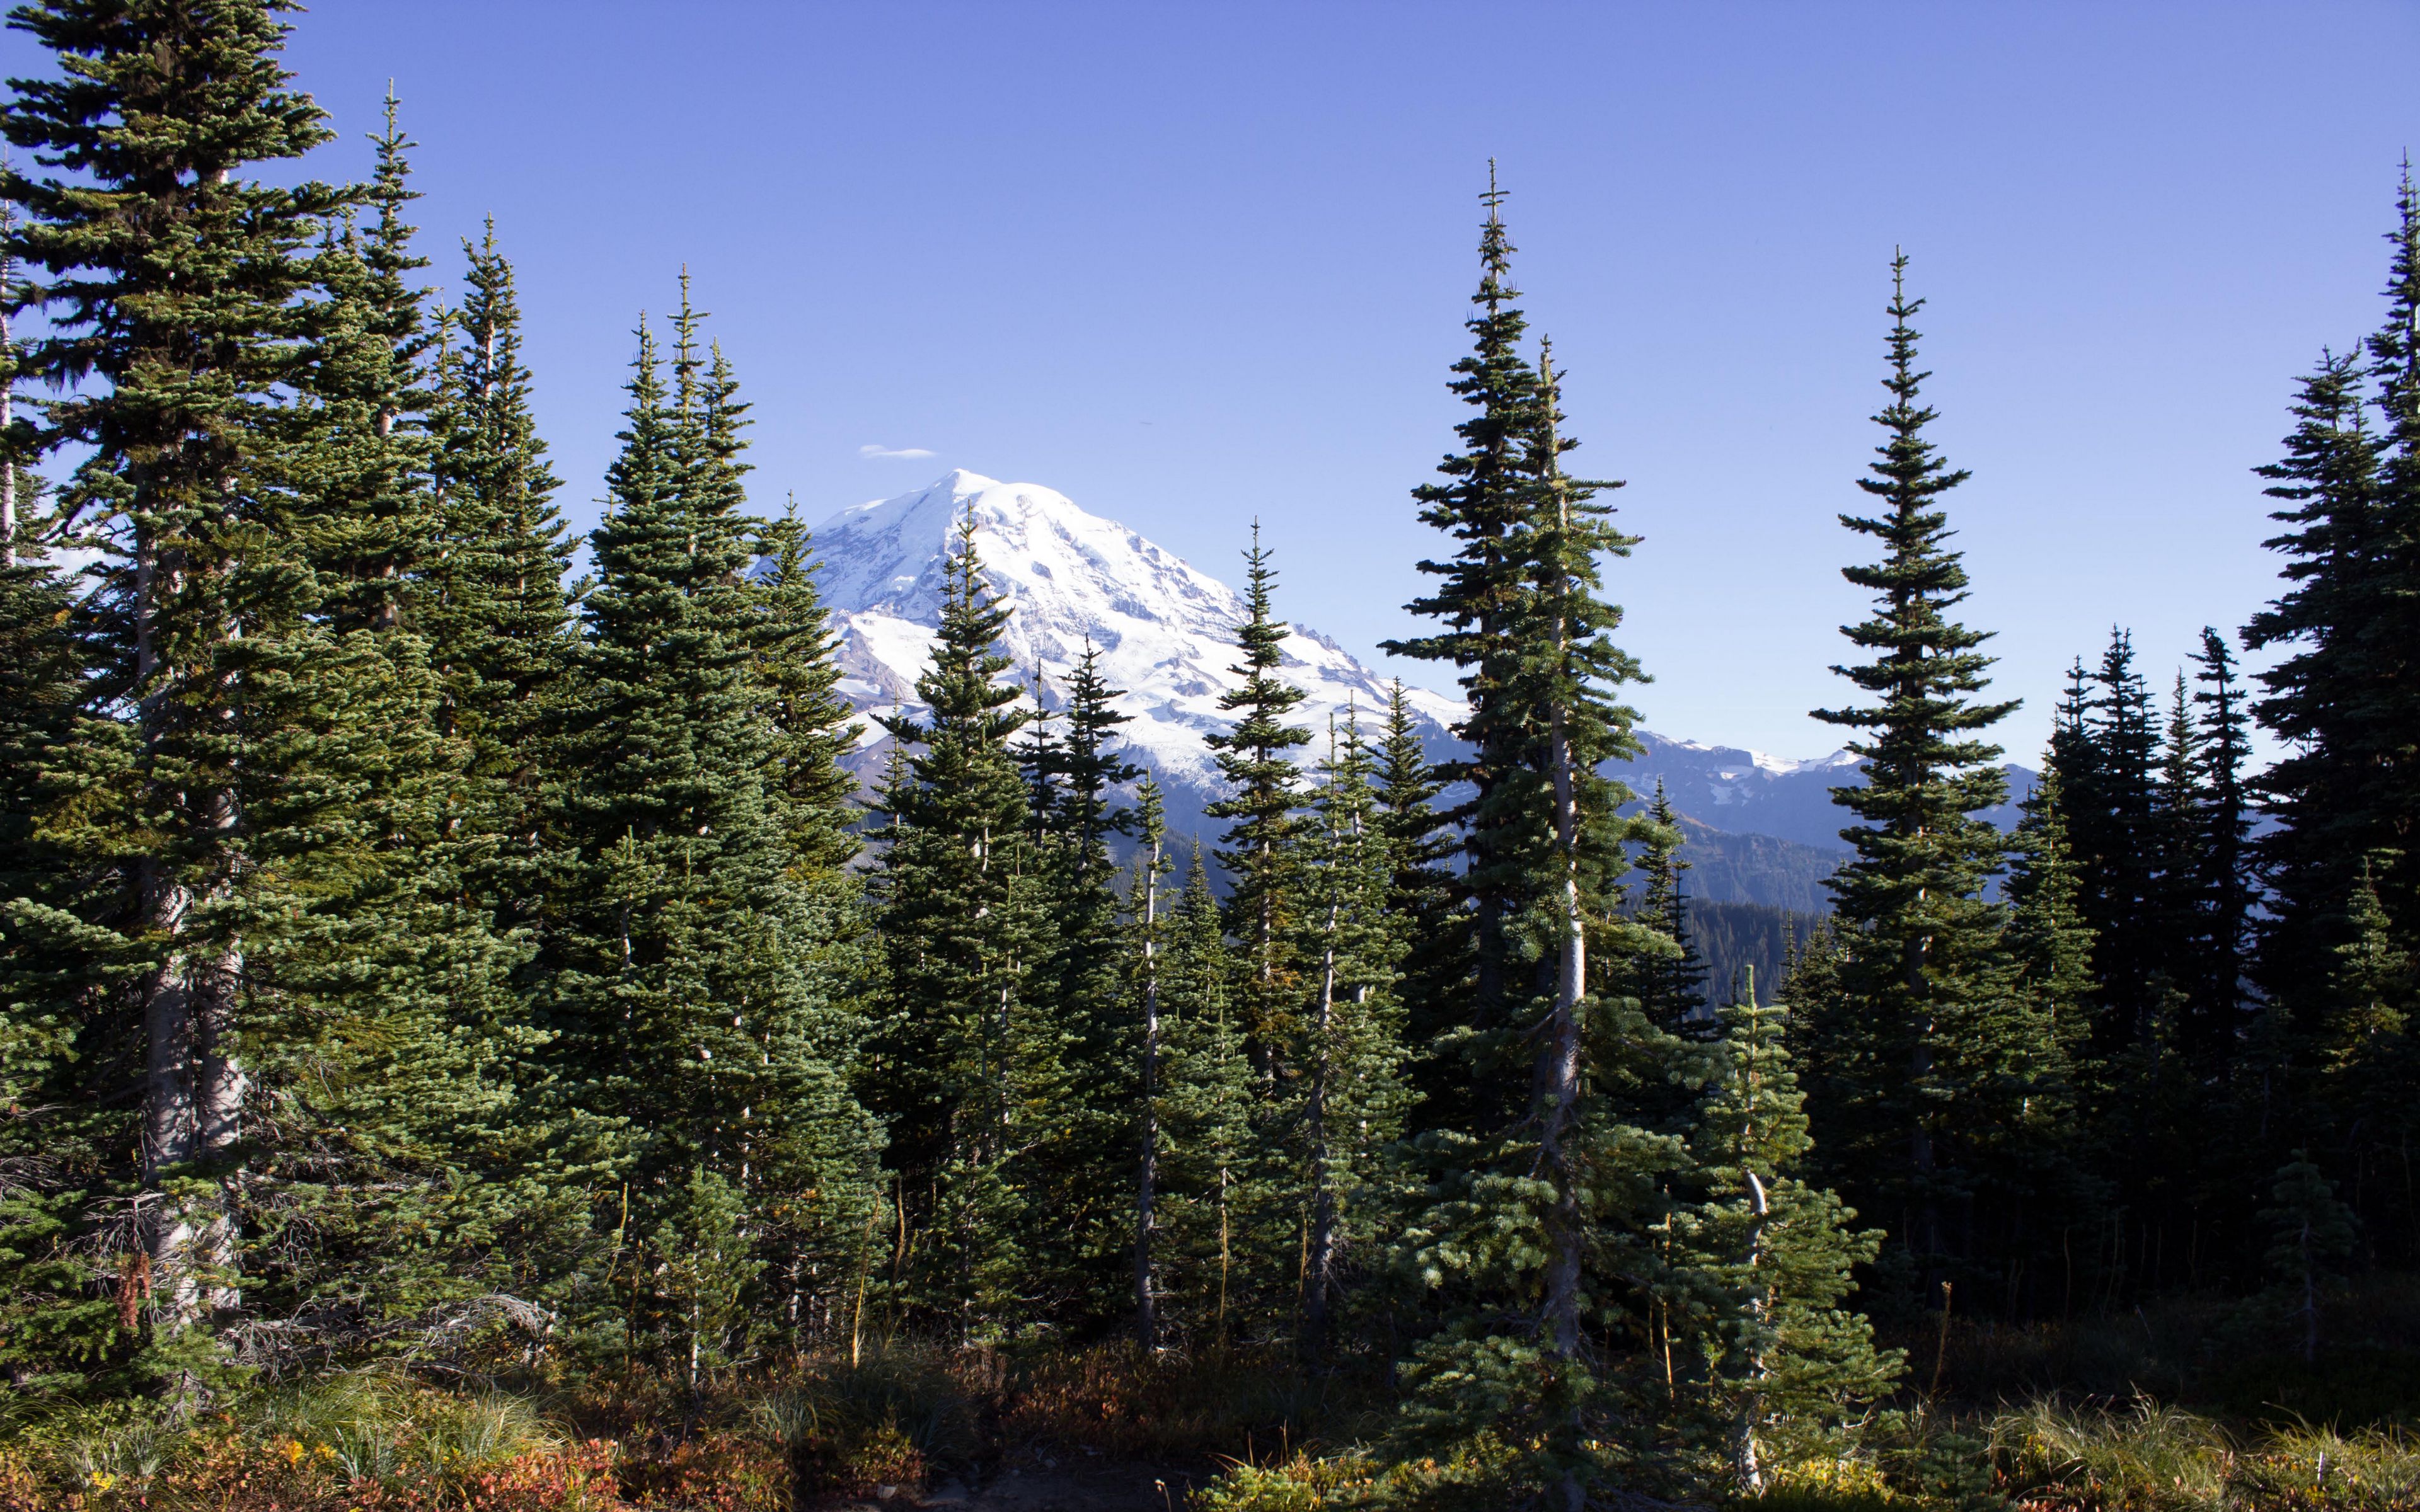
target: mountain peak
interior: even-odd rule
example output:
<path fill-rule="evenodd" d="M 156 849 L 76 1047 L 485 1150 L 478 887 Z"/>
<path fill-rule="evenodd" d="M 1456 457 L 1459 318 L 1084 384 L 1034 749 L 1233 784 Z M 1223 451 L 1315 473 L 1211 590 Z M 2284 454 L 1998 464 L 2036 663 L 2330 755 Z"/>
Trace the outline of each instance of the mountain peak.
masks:
<path fill-rule="evenodd" d="M 1090 642 L 1129 720 L 1120 731 L 1135 758 L 1156 772 L 1171 796 L 1171 818 L 1217 796 L 1217 776 L 1205 737 L 1233 722 L 1217 705 L 1220 695 L 1241 685 L 1233 637 L 1247 611 L 1238 593 L 1123 525 L 1085 511 L 1064 495 L 1037 484 L 1002 482 L 960 469 L 916 491 L 841 511 L 813 532 L 821 587 L 840 635 L 845 693 L 861 709 L 917 708 L 914 683 L 928 660 L 944 589 L 944 568 L 961 517 L 972 512 L 976 551 L 991 591 L 1013 609 L 1001 647 L 1023 675 L 1041 677 L 1036 698 L 1044 708 L 1058 708 L 1066 678 Z M 1280 674 L 1308 694 L 1295 717 L 1314 729 L 1353 708 L 1367 725 L 1388 699 L 1388 681 L 1326 638 L 1296 625 Z M 1460 706 L 1423 688 L 1406 693 L 1427 737 L 1441 746 Z"/>
<path fill-rule="evenodd" d="M 990 590 L 1013 609 L 1000 646 L 1043 709 L 1062 708 L 1066 681 L 1089 641 L 1128 722 L 1119 729 L 1129 757 L 1156 773 L 1166 793 L 1172 832 L 1209 833 L 1201 808 L 1224 793 L 1206 736 L 1233 726 L 1218 699 L 1242 685 L 1234 639 L 1247 609 L 1238 592 L 1115 521 L 1087 512 L 1059 491 L 1035 484 L 1004 482 L 959 468 L 918 490 L 840 511 L 813 532 L 821 589 L 840 639 L 841 690 L 861 712 L 923 711 L 914 687 L 929 659 L 941 609 L 946 562 L 963 515 L 972 512 L 975 548 Z M 1670 740 L 1641 730 L 1642 756 L 1608 769 L 1644 795 L 1662 778 L 1682 812 L 1729 831 L 1772 835 L 1838 850 L 1841 819 L 1830 788 L 1861 780 L 1858 759 L 1844 751 L 1801 763 L 1739 748 Z M 1355 709 L 1368 730 L 1382 717 L 1390 683 L 1326 636 L 1292 623 L 1279 674 L 1307 694 L 1293 719 L 1315 731 Z M 1406 687 L 1407 702 L 1432 752 L 1446 755 L 1463 704 L 1424 688 Z M 850 763 L 867 779 L 879 768 L 885 737 L 874 731 Z M 2010 767 L 2015 796 L 2028 791 L 2030 775 Z"/>

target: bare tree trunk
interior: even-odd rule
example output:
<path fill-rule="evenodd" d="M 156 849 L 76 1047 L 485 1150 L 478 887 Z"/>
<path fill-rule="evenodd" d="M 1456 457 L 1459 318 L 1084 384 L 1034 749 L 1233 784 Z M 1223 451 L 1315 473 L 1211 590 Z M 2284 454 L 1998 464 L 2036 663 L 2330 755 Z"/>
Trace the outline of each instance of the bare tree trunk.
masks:
<path fill-rule="evenodd" d="M 1556 996 L 1536 1077 L 1543 1163 L 1552 1175 L 1557 1196 L 1547 1222 L 1551 1252 L 1548 1275 L 1547 1324 L 1557 1356 L 1568 1359 L 1578 1352 L 1582 1231 L 1577 1187 L 1564 1142 L 1575 1121 L 1580 1093 L 1580 1004 L 1585 993 L 1586 944 L 1576 867 L 1577 820 L 1572 756 L 1561 710 L 1552 717 L 1551 734 L 1556 836 L 1562 863 L 1562 928 L 1559 944 Z"/>
<path fill-rule="evenodd" d="M 1732 1455 L 1735 1489 L 1751 1498 L 1761 1495 L 1764 1481 L 1756 1432 L 1763 1414 L 1762 1384 L 1769 1371 L 1762 1346 L 1763 1333 L 1771 1309 L 1771 1287 L 1755 1281 L 1749 1291 L 1749 1319 L 1754 1341 L 1745 1363 L 1746 1386 L 1740 1396 L 1732 1427 Z M 1752 1169 L 1745 1172 L 1755 1219 L 1745 1262 L 1752 1276 L 1761 1269 L 1769 1205 L 1766 1188 Z"/>
<path fill-rule="evenodd" d="M 0 367 L 5 367 L 5 378 L 0 378 L 0 439 L 6 439 L 13 424 L 14 354 L 7 301 L 13 282 L 14 259 L 0 259 Z M 8 449 L 0 458 L 0 568 L 12 564 L 17 558 L 18 500 L 13 441 L 0 440 Z"/>
<path fill-rule="evenodd" d="M 1926 970 L 1930 936 L 1908 945 L 1903 964 L 1904 981 L 1916 1019 L 1909 1063 L 1910 1086 L 1917 1094 L 1910 1133 L 1910 1158 L 1918 1195 L 1916 1242 L 1920 1250 L 1929 1290 L 1941 1256 L 1940 1215 L 1932 1183 L 1938 1159 L 1923 1088 L 1934 1072 L 1935 1063 L 1931 1039 L 1934 1027 L 1926 1012 Z M 1925 899 L 1925 889 L 1918 889 L 1919 907 Z"/>
<path fill-rule="evenodd" d="M 1581 1005 L 1586 994 L 1586 936 L 1578 872 L 1577 776 L 1566 703 L 1559 695 L 1547 714 L 1554 833 L 1560 880 L 1562 914 L 1554 1005 L 1534 1080 L 1540 1127 L 1541 1160 L 1556 1194 L 1546 1223 L 1549 1249 L 1545 1322 L 1554 1354 L 1568 1372 L 1580 1355 L 1583 1227 L 1578 1174 L 1565 1141 L 1576 1125 L 1581 1091 Z M 1588 1497 L 1584 1482 L 1575 1471 L 1565 1475 L 1560 1489 L 1568 1512 L 1583 1512 Z M 1555 641 L 1559 668 L 1567 665 L 1571 628 L 1566 601 L 1558 605 Z M 1554 378 L 1549 359 L 1542 356 L 1541 373 L 1552 416 Z M 1558 527 L 1569 526 L 1568 498 L 1557 478 Z M 1567 599 L 1571 584 L 1566 577 L 1554 584 L 1557 595 Z M 1576 1438 L 1583 1427 L 1576 1407 L 1572 1427 Z M 1554 441 L 1549 429 L 1547 454 L 1550 467 Z"/>
<path fill-rule="evenodd" d="M 147 1054 L 144 1184 L 149 1211 L 147 1226 L 161 1329 L 179 1333 L 209 1312 L 231 1309 L 240 1303 L 236 1174 L 231 1166 L 248 1079 L 227 1046 L 241 954 L 230 946 L 199 960 L 171 943 L 162 964 L 144 980 Z M 155 861 L 143 866 L 146 925 L 167 942 L 185 933 L 195 900 Z M 215 1180 L 216 1194 L 199 1196 L 186 1182 Z"/>
<path fill-rule="evenodd" d="M 1325 1344 L 1337 1244 L 1337 1205 L 1327 1130 L 1327 1102 L 1333 1072 L 1332 1036 L 1337 969 L 1335 935 L 1340 921 L 1338 905 L 1330 899 L 1313 1052 L 1306 1103 L 1305 1128 L 1312 1206 L 1305 1259 L 1304 1344 L 1314 1351 Z"/>
<path fill-rule="evenodd" d="M 1133 1261 L 1138 1344 L 1147 1356 L 1156 1348 L 1156 1321 L 1153 1280 L 1153 1233 L 1157 1149 L 1156 1098 L 1160 1027 L 1159 986 L 1156 975 L 1156 886 L 1161 859 L 1161 846 L 1156 835 L 1143 868 L 1143 1033 L 1141 1050 L 1141 1108 Z"/>
<path fill-rule="evenodd" d="M 238 1304 L 236 1174 L 230 1167 L 246 1085 L 242 1070 L 228 1051 L 241 953 L 231 942 L 197 954 L 190 935 L 198 897 L 163 859 L 150 856 L 136 865 L 143 930 L 158 946 L 160 964 L 142 981 L 147 1049 L 143 1176 L 146 1237 L 153 1273 L 157 1327 L 179 1334 L 210 1311 Z M 164 741 L 170 720 L 194 717 L 175 707 L 159 645 L 159 608 L 180 585 L 177 564 L 164 563 L 148 526 L 142 526 L 136 544 L 136 674 L 146 691 L 137 711 L 144 743 L 155 749 Z M 223 844 L 236 825 L 236 799 L 222 789 L 200 799 L 200 829 Z M 214 1179 L 219 1186 L 214 1196 L 200 1197 L 192 1182 Z"/>

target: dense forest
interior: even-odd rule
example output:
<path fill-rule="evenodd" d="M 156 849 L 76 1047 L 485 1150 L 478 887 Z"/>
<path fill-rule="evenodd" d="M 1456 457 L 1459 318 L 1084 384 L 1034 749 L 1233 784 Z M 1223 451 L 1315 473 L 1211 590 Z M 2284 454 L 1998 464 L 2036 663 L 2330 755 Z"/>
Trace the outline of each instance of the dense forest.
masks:
<path fill-rule="evenodd" d="M 1042 702 L 995 647 L 1006 617 L 967 528 L 914 716 L 850 708 L 800 520 L 752 505 L 745 392 L 684 278 L 634 332 L 620 443 L 581 574 L 534 410 L 511 265 L 492 226 L 452 291 L 423 286 L 406 132 L 390 98 L 366 182 L 272 184 L 334 132 L 283 69 L 273 0 L 40 0 L 11 12 L 57 69 L 9 86 L 0 489 L 0 1507 L 768 1507 L 982 1486 L 1082 1453 L 1156 1466 L 1144 1505 L 1309 1506 L 2420 1506 L 2420 1457 L 2383 1428 L 2420 1403 L 2420 1209 L 2412 1171 L 2420 852 L 2420 192 L 2394 200 L 2379 325 L 2300 379 L 2274 463 L 2276 597 L 2166 681 L 2120 634 L 2077 661 L 2038 788 L 2013 835 L 1973 816 L 2005 801 L 1988 630 L 1962 622 L 1955 467 L 1932 440 L 1909 262 L 1890 267 L 1871 471 L 1839 482 L 1842 569 L 1871 607 L 1845 634 L 1838 707 L 1866 781 L 1836 790 L 1849 861 L 1820 915 L 1693 902 L 1671 806 L 1622 781 L 1636 738 L 1616 593 L 1634 547 L 1562 415 L 1555 355 L 1528 334 L 1500 192 L 1484 195 L 1467 354 L 1444 377 L 1467 411 L 1411 506 L 1437 534 L 1404 655 L 1466 697 L 1451 759 L 1432 761 L 1402 705 L 1311 730 L 1284 677 L 1283 564 L 1252 541 L 1212 847 L 1175 842 L 1091 663 Z M 881 733 L 891 760 L 869 788 L 840 762 Z"/>

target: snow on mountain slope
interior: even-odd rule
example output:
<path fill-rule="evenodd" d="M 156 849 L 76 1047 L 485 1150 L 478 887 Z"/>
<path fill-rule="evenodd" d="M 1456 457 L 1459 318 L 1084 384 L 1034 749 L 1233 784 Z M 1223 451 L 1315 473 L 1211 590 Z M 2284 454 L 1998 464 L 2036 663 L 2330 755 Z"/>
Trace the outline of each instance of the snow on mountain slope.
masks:
<path fill-rule="evenodd" d="M 1846 853 L 1838 832 L 1854 819 L 1831 800 L 1833 787 L 1863 785 L 1860 759 L 1844 750 L 1807 761 L 1783 761 L 1752 750 L 1676 740 L 1641 730 L 1642 754 L 1620 769 L 1619 775 L 1643 795 L 1661 779 L 1675 810 L 1714 828 L 1730 833 L 1765 835 Z M 2037 774 L 2012 764 L 2002 767 L 2009 790 L 2009 802 L 1978 815 L 2007 830 L 2021 816 L 2017 805 L 2031 794 Z"/>
<path fill-rule="evenodd" d="M 1246 611 L 1239 593 L 1116 522 L 1085 512 L 1061 493 L 1036 485 L 1001 482 L 959 470 L 919 491 L 843 510 L 812 532 L 821 590 L 835 617 L 845 696 L 864 712 L 923 712 L 913 687 L 928 659 L 940 606 L 944 562 L 962 517 L 971 508 L 977 552 L 992 591 L 1014 609 L 1001 645 L 1025 679 L 1040 669 L 1044 707 L 1061 707 L 1065 681 L 1089 638 L 1130 722 L 1121 729 L 1137 761 L 1154 770 L 1168 792 L 1171 829 L 1208 833 L 1199 810 L 1222 793 L 1205 736 L 1230 723 L 1218 708 L 1219 695 L 1240 685 L 1233 637 Z M 1662 779 L 1678 810 L 1719 831 L 1769 835 L 1837 852 L 1846 816 L 1830 802 L 1830 788 L 1861 780 L 1856 760 L 1843 751 L 1804 762 L 1641 733 L 1642 755 L 1612 771 L 1644 795 Z M 1326 637 L 1294 625 L 1281 674 L 1308 695 L 1294 717 L 1317 733 L 1354 707 L 1369 732 L 1383 718 L 1388 682 Z M 1432 752 L 1446 754 L 1460 702 L 1420 687 L 1406 693 Z M 1277 605 L 1281 611 L 1314 590 L 1311 569 L 1280 561 Z M 851 764 L 869 781 L 879 771 L 885 737 L 873 726 Z M 2030 790 L 2032 774 L 2010 766 L 2012 803 Z M 2012 824 L 2013 808 L 1986 816 Z"/>
<path fill-rule="evenodd" d="M 1030 484 L 1003 483 L 960 470 L 914 493 L 845 509 L 813 531 L 819 586 L 839 630 L 845 694 L 861 710 L 922 712 L 913 685 L 927 661 L 940 607 L 944 564 L 960 519 L 971 509 L 976 549 L 991 591 L 1014 609 L 1001 645 L 1027 679 L 1039 668 L 1044 707 L 1061 707 L 1064 685 L 1089 638 L 1130 722 L 1120 733 L 1171 792 L 1172 817 L 1189 816 L 1218 793 L 1206 735 L 1232 722 L 1217 709 L 1219 695 L 1241 685 L 1233 636 L 1247 612 L 1240 594 L 1121 525 L 1085 512 L 1055 490 Z M 1285 644 L 1281 676 L 1307 693 L 1294 718 L 1318 732 L 1355 708 L 1366 732 L 1383 720 L 1388 683 L 1327 639 L 1296 625 Z M 1423 688 L 1406 692 L 1426 740 L 1442 748 L 1460 705 Z M 1285 608 L 1285 563 L 1280 563 L 1279 608 Z M 880 744 L 870 731 L 865 753 Z"/>

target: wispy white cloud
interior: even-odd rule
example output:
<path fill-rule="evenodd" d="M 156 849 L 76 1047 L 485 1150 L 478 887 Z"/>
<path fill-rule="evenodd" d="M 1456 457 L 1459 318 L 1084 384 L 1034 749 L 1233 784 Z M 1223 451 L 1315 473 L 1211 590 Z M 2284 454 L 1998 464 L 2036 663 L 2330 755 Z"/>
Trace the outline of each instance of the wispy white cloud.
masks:
<path fill-rule="evenodd" d="M 929 458 L 937 455 L 934 451 L 919 447 L 889 448 L 875 444 L 866 444 L 860 447 L 859 452 L 861 458 L 868 459 L 885 458 L 905 459 Z"/>

